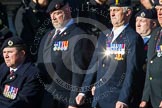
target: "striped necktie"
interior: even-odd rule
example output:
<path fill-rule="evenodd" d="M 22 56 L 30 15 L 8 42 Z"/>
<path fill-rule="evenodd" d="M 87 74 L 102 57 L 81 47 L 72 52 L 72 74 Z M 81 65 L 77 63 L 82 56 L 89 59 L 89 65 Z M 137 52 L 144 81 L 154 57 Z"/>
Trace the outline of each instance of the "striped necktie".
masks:
<path fill-rule="evenodd" d="M 110 44 L 112 42 L 114 35 L 113 30 L 108 37 L 108 43 Z"/>
<path fill-rule="evenodd" d="M 60 30 L 56 30 L 54 35 L 52 39 L 54 39 L 59 35 L 61 31 Z"/>
<path fill-rule="evenodd" d="M 14 74 L 14 70 L 11 70 L 10 72 L 10 76 L 12 76 Z"/>

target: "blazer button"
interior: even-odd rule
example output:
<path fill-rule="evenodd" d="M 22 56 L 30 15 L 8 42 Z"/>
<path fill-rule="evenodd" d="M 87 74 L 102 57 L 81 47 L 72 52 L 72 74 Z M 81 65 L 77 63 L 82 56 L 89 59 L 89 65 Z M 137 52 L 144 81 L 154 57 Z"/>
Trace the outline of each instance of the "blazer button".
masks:
<path fill-rule="evenodd" d="M 153 61 L 153 60 L 151 60 L 150 62 L 152 65 Z"/>
<path fill-rule="evenodd" d="M 152 77 L 149 77 L 150 80 L 152 80 Z"/>

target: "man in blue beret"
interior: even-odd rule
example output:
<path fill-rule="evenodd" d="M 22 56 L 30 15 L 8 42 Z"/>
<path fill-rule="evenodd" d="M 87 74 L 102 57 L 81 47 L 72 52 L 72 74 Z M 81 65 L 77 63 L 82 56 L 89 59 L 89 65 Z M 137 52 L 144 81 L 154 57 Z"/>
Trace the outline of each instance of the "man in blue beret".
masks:
<path fill-rule="evenodd" d="M 141 37 L 130 27 L 129 22 L 132 13 L 131 2 L 130 0 L 111 0 L 109 1 L 110 5 L 110 16 L 113 27 L 111 30 L 103 31 L 98 40 L 98 42 L 96 50 L 92 59 L 92 66 L 95 66 L 94 70 L 89 70 L 89 73 L 95 73 L 93 74 L 87 74 L 83 83 L 83 87 L 91 86 L 90 85 L 93 80 L 95 76 L 96 80 L 93 86 L 92 92 L 94 95 L 92 106 L 95 108 L 132 108 L 130 104 L 133 98 L 134 94 L 138 88 L 136 88 L 139 82 L 140 72 L 142 72 L 142 66 L 144 61 L 143 52 L 143 41 Z M 84 99 L 86 99 L 86 94 L 88 90 L 85 90 L 77 95 L 76 100 L 78 104 L 82 104 L 84 103 Z M 140 104 L 135 102 L 136 106 Z M 85 96 L 82 95 L 85 94 Z M 90 66 L 91 68 L 91 63 Z"/>
<path fill-rule="evenodd" d="M 160 25 L 160 26 L 155 29 L 151 34 L 151 38 L 150 38 L 148 46 L 147 61 L 147 71 L 145 81 L 145 86 L 143 92 L 142 101 L 140 105 L 140 108 L 147 108 L 148 104 L 151 103 L 152 107 L 155 108 L 162 108 L 162 85 L 162 80 L 161 75 L 162 77 L 162 72 L 160 68 L 162 65 L 162 10 L 162 0 L 155 0 L 155 4 L 156 4 L 155 8 L 157 12 L 157 18 Z"/>
<path fill-rule="evenodd" d="M 14 37 L 8 38 L 3 44 L 1 49 L 3 54 L 3 56 L 5 63 L 4 62 L 1 66 L 0 64 L 0 87 L 1 91 L 0 96 L 0 108 L 40 108 L 40 104 L 42 99 L 43 93 L 43 87 L 39 80 L 40 77 L 38 68 L 33 65 L 30 61 L 25 43 L 19 38 L 15 36 Z"/>
<path fill-rule="evenodd" d="M 80 88 L 90 61 L 95 46 L 93 45 L 92 40 L 94 40 L 94 36 L 87 36 L 87 34 L 81 29 L 77 26 L 73 18 L 72 20 L 71 12 L 69 4 L 66 0 L 52 0 L 49 5 L 47 9 L 47 13 L 49 13 L 54 28 L 45 35 L 41 41 L 38 54 L 38 66 L 44 75 L 43 81 L 46 88 L 46 92 L 43 103 L 45 104 L 41 105 L 45 108 L 89 108 L 89 106 L 78 106 L 76 103 L 75 98 L 78 93 L 81 89 L 82 88 Z"/>

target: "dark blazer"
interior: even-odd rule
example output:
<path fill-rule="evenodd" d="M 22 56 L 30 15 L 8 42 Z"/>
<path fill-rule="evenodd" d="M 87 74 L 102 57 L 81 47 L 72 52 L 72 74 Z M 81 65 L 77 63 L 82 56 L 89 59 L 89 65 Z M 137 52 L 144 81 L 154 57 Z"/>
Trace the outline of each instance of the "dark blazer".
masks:
<path fill-rule="evenodd" d="M 20 67 L 17 71 L 14 72 L 14 75 L 12 75 L 12 80 L 9 76 L 8 78 L 9 72 L 9 68 L 5 65 L 7 64 L 2 64 L 0 67 L 0 93 L 0 108 L 40 108 L 40 104 L 43 94 L 43 88 L 42 84 L 40 84 L 39 78 L 40 78 L 38 69 L 34 66 L 33 65 L 31 62 L 25 61 Z M 15 98 L 8 98 L 4 96 L 5 91 L 10 91 L 10 92 L 17 94 L 16 96 Z M 9 87 L 10 85 L 10 89 L 8 90 L 7 90 L 7 86 Z M 16 92 L 16 89 L 18 89 L 17 93 Z M 14 88 L 13 90 L 12 87 Z M 13 91 L 14 90 L 15 90 L 15 92 Z"/>
<path fill-rule="evenodd" d="M 84 81 L 83 86 L 84 87 L 85 87 L 91 84 L 92 78 L 93 80 L 96 74 L 96 81 L 95 85 L 96 87 L 95 93 L 93 101 L 93 107 L 97 106 L 100 108 L 115 108 L 115 102 L 120 101 L 128 105 L 129 105 L 130 101 L 132 97 L 133 90 L 136 86 L 136 82 L 139 82 L 138 79 L 135 79 L 140 73 L 142 70 L 142 65 L 144 60 L 143 53 L 143 41 L 141 37 L 130 27 L 128 25 L 116 39 L 113 43 L 114 44 L 125 44 L 125 53 L 123 56 L 123 60 L 117 60 L 115 59 L 116 55 L 115 54 L 111 54 L 105 57 L 106 43 L 109 39 L 108 37 L 110 33 L 110 31 L 105 31 L 105 33 L 100 36 L 98 41 L 98 45 L 95 51 L 90 67 L 91 71 L 90 74 L 87 74 Z M 95 73 L 95 68 L 97 72 L 98 73 Z"/>
<path fill-rule="evenodd" d="M 53 30 L 46 34 L 43 38 L 40 45 L 38 59 L 37 64 L 38 62 L 38 66 L 44 75 L 44 81 L 46 89 L 49 94 L 52 98 L 52 103 L 54 102 L 53 99 L 54 99 L 63 103 L 67 105 L 76 105 L 75 100 L 75 98 L 80 89 L 79 87 L 81 86 L 86 70 L 87 69 L 95 46 L 93 42 L 96 40 L 94 36 L 90 36 L 88 37 L 86 33 L 79 28 L 74 24 L 73 24 L 68 27 L 68 28 L 55 38 L 53 40 L 52 38 L 54 34 L 55 30 Z M 54 44 L 58 43 L 58 42 L 62 43 L 64 41 L 68 42 L 68 46 L 67 50 L 54 50 Z M 50 100 L 49 96 L 48 95 L 48 100 Z M 55 105 L 51 106 L 52 107 L 56 107 Z M 62 98 L 60 100 L 60 97 L 64 97 Z"/>
<path fill-rule="evenodd" d="M 147 71 L 146 75 L 144 91 L 143 92 L 143 96 L 142 100 L 147 101 L 151 100 L 151 103 L 154 108 L 156 108 L 160 105 L 160 101 L 162 101 L 162 93 L 161 95 L 162 91 L 162 83 L 161 79 L 162 73 L 160 68 L 162 63 L 162 56 L 160 57 L 157 56 L 156 47 L 157 42 L 159 47 L 161 44 L 162 46 L 162 39 L 160 38 L 158 37 L 160 37 L 160 33 L 161 27 L 159 27 L 152 32 L 150 40 L 149 39 L 148 52 L 147 56 L 148 58 L 147 67 Z M 158 39 L 160 39 L 159 43 L 158 40 Z"/>

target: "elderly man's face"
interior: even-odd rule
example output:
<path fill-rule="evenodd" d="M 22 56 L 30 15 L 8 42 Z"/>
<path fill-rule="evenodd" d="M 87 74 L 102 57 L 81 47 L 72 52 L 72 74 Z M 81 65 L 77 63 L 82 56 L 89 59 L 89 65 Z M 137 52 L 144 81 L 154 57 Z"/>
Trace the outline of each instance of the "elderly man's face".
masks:
<path fill-rule="evenodd" d="M 162 6 L 158 5 L 154 8 L 156 8 L 157 12 L 158 21 L 161 27 L 162 27 Z"/>
<path fill-rule="evenodd" d="M 58 10 L 51 12 L 50 15 L 52 22 L 53 26 L 57 29 L 61 28 L 62 27 L 63 27 L 65 19 L 65 12 L 62 10 Z"/>
<path fill-rule="evenodd" d="M 146 36 L 150 34 L 152 29 L 153 24 L 151 23 L 153 23 L 151 19 L 141 17 L 137 17 L 136 20 L 136 32 L 140 34 L 142 36 Z"/>
<path fill-rule="evenodd" d="M 16 68 L 18 64 L 19 66 L 20 62 L 21 64 L 23 59 L 25 56 L 25 51 L 24 50 L 18 51 L 16 47 L 7 47 L 3 49 L 3 55 L 5 62 L 8 67 Z"/>
<path fill-rule="evenodd" d="M 71 14 L 70 7 L 68 4 L 66 5 L 60 9 L 58 10 L 56 10 L 50 13 L 50 17 L 52 21 L 53 26 L 57 29 L 64 27 L 65 25 L 71 17 Z"/>
<path fill-rule="evenodd" d="M 122 7 L 110 7 L 110 16 L 113 27 L 119 27 L 125 23 L 125 14 Z"/>

